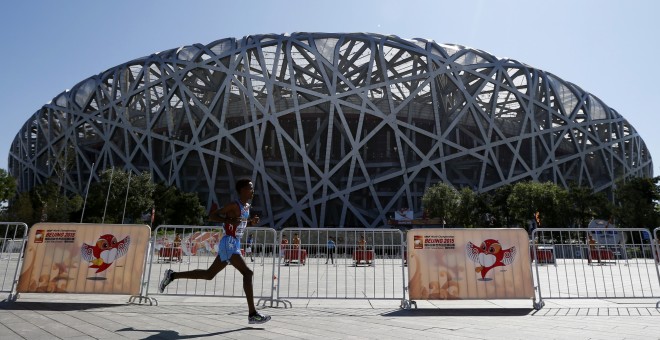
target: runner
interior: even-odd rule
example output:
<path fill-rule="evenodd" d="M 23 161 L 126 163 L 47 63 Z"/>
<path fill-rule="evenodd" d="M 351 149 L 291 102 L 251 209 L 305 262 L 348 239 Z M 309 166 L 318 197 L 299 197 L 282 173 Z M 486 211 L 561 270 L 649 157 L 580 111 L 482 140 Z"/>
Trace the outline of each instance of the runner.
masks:
<path fill-rule="evenodd" d="M 211 212 L 208 220 L 224 223 L 224 235 L 218 244 L 218 255 L 208 269 L 200 269 L 184 272 L 176 272 L 167 268 L 158 289 L 162 293 L 171 282 L 177 279 L 202 279 L 211 280 L 230 263 L 243 275 L 243 286 L 247 300 L 249 311 L 248 320 L 250 324 L 260 324 L 269 321 L 271 317 L 258 313 L 254 305 L 252 279 L 253 273 L 248 267 L 240 253 L 240 240 L 248 224 L 253 225 L 259 223 L 259 217 L 249 218 L 250 205 L 248 201 L 252 199 L 254 194 L 253 182 L 246 179 L 241 179 L 235 185 L 240 199 L 226 205 L 222 208 Z"/>

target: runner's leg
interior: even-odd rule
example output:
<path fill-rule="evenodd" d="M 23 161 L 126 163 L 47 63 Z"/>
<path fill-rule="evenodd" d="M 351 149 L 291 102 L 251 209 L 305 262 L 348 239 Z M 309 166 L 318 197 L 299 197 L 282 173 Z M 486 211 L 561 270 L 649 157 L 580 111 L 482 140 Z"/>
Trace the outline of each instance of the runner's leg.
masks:
<path fill-rule="evenodd" d="M 248 267 L 244 260 L 241 256 L 237 254 L 233 254 L 230 259 L 231 264 L 243 275 L 243 286 L 247 301 L 249 310 L 249 314 L 251 315 L 256 313 L 256 309 L 254 304 L 253 291 L 252 281 L 253 273 Z"/>
<path fill-rule="evenodd" d="M 176 272 L 172 274 L 172 279 L 200 279 L 211 280 L 222 270 L 226 267 L 227 263 L 222 261 L 219 256 L 216 256 L 211 266 L 207 269 L 198 269 L 190 271 L 182 272 Z"/>

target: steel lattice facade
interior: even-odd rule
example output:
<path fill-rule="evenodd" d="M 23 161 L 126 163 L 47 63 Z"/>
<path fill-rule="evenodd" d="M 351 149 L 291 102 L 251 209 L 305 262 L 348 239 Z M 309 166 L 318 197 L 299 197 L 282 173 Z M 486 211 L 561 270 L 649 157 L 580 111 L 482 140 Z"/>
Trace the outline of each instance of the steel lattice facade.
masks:
<path fill-rule="evenodd" d="M 251 177 L 257 189 L 254 205 L 266 226 L 383 226 L 389 212 L 405 207 L 421 213 L 421 197 L 426 187 L 441 181 L 483 192 L 521 180 L 553 181 L 565 187 L 571 180 L 599 191 L 611 189 L 615 180 L 631 176 L 652 176 L 651 154 L 633 127 L 617 112 L 592 95 L 554 75 L 510 59 L 499 59 L 483 51 L 421 39 L 408 40 L 375 34 L 296 33 L 289 35 L 264 35 L 219 40 L 207 45 L 198 44 L 161 52 L 125 63 L 85 80 L 41 108 L 23 126 L 10 148 L 9 172 L 19 180 L 19 190 L 24 191 L 63 171 L 63 185 L 71 192 L 83 193 L 91 171 L 97 181 L 99 170 L 115 166 L 134 171 L 150 171 L 156 180 L 174 184 L 186 191 L 196 191 L 206 203 L 228 201 L 236 178 Z"/>

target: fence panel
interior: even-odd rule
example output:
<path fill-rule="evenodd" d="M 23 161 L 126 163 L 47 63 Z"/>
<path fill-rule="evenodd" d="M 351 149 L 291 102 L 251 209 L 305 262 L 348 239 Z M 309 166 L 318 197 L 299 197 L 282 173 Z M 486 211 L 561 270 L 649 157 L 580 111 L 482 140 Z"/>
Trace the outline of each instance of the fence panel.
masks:
<path fill-rule="evenodd" d="M 431 300 L 463 300 L 532 299 L 534 295 L 533 279 L 530 255 L 528 251 L 529 239 L 526 230 L 517 228 L 458 228 L 454 229 L 425 228 L 409 230 L 407 234 L 408 248 L 410 252 L 409 275 L 410 279 L 409 288 L 410 299 Z"/>
<path fill-rule="evenodd" d="M 652 243 L 654 246 L 653 250 L 654 254 L 654 258 L 656 262 L 656 269 L 659 279 L 660 277 L 660 227 L 654 229 Z M 660 308 L 660 302 L 659 300 L 656 304 L 656 308 Z"/>
<path fill-rule="evenodd" d="M 244 297 L 242 274 L 229 265 L 211 280 L 178 279 L 171 283 L 162 294 L 158 292 L 158 285 L 166 269 L 171 269 L 178 272 L 209 268 L 217 256 L 217 245 L 222 237 L 222 228 L 218 226 L 187 226 L 163 225 L 156 228 L 152 237 L 152 251 L 147 275 L 145 275 L 146 295 L 150 296 L 159 295 Z M 277 251 L 276 233 L 275 229 L 248 227 L 241 240 L 241 251 L 248 266 L 253 272 L 253 285 L 254 297 L 263 300 L 272 300 L 273 294 L 273 280 Z M 247 242 L 249 235 L 253 235 L 253 243 L 249 248 Z"/>
<path fill-rule="evenodd" d="M 25 223 L 17 222 L 0 222 L 0 293 L 8 293 L 8 300 L 16 299 L 15 289 L 18 278 L 18 272 L 23 257 L 24 247 L 27 237 L 28 228 Z"/>
<path fill-rule="evenodd" d="M 660 277 L 656 264 L 657 258 L 652 245 L 652 238 L 649 230 L 642 228 L 623 229 L 619 228 L 540 228 L 533 231 L 531 248 L 538 291 L 539 302 L 543 305 L 543 299 L 564 299 L 647 298 L 660 297 Z M 545 265 L 549 263 L 556 265 Z"/>
<path fill-rule="evenodd" d="M 404 257 L 404 237 L 400 230 L 393 229 L 309 228 L 285 228 L 279 234 L 280 246 L 276 285 L 278 301 L 289 303 L 287 299 L 388 299 L 405 301 L 405 289 L 406 285 Z"/>

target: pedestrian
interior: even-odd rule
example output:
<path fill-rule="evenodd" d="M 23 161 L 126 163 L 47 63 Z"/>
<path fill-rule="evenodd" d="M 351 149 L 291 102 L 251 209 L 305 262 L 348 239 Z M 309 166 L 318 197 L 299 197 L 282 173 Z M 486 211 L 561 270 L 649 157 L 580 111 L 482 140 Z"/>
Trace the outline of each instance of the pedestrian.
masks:
<path fill-rule="evenodd" d="M 326 264 L 328 264 L 328 260 L 330 260 L 333 265 L 334 263 L 334 258 L 335 244 L 334 240 L 332 236 L 329 236 L 328 238 L 327 245 L 327 249 Z"/>
<path fill-rule="evenodd" d="M 253 254 L 252 249 L 253 251 L 254 239 L 254 235 L 255 234 L 251 233 L 248 238 L 246 244 L 246 256 L 248 253 L 252 263 L 253 262 L 254 262 Z"/>

